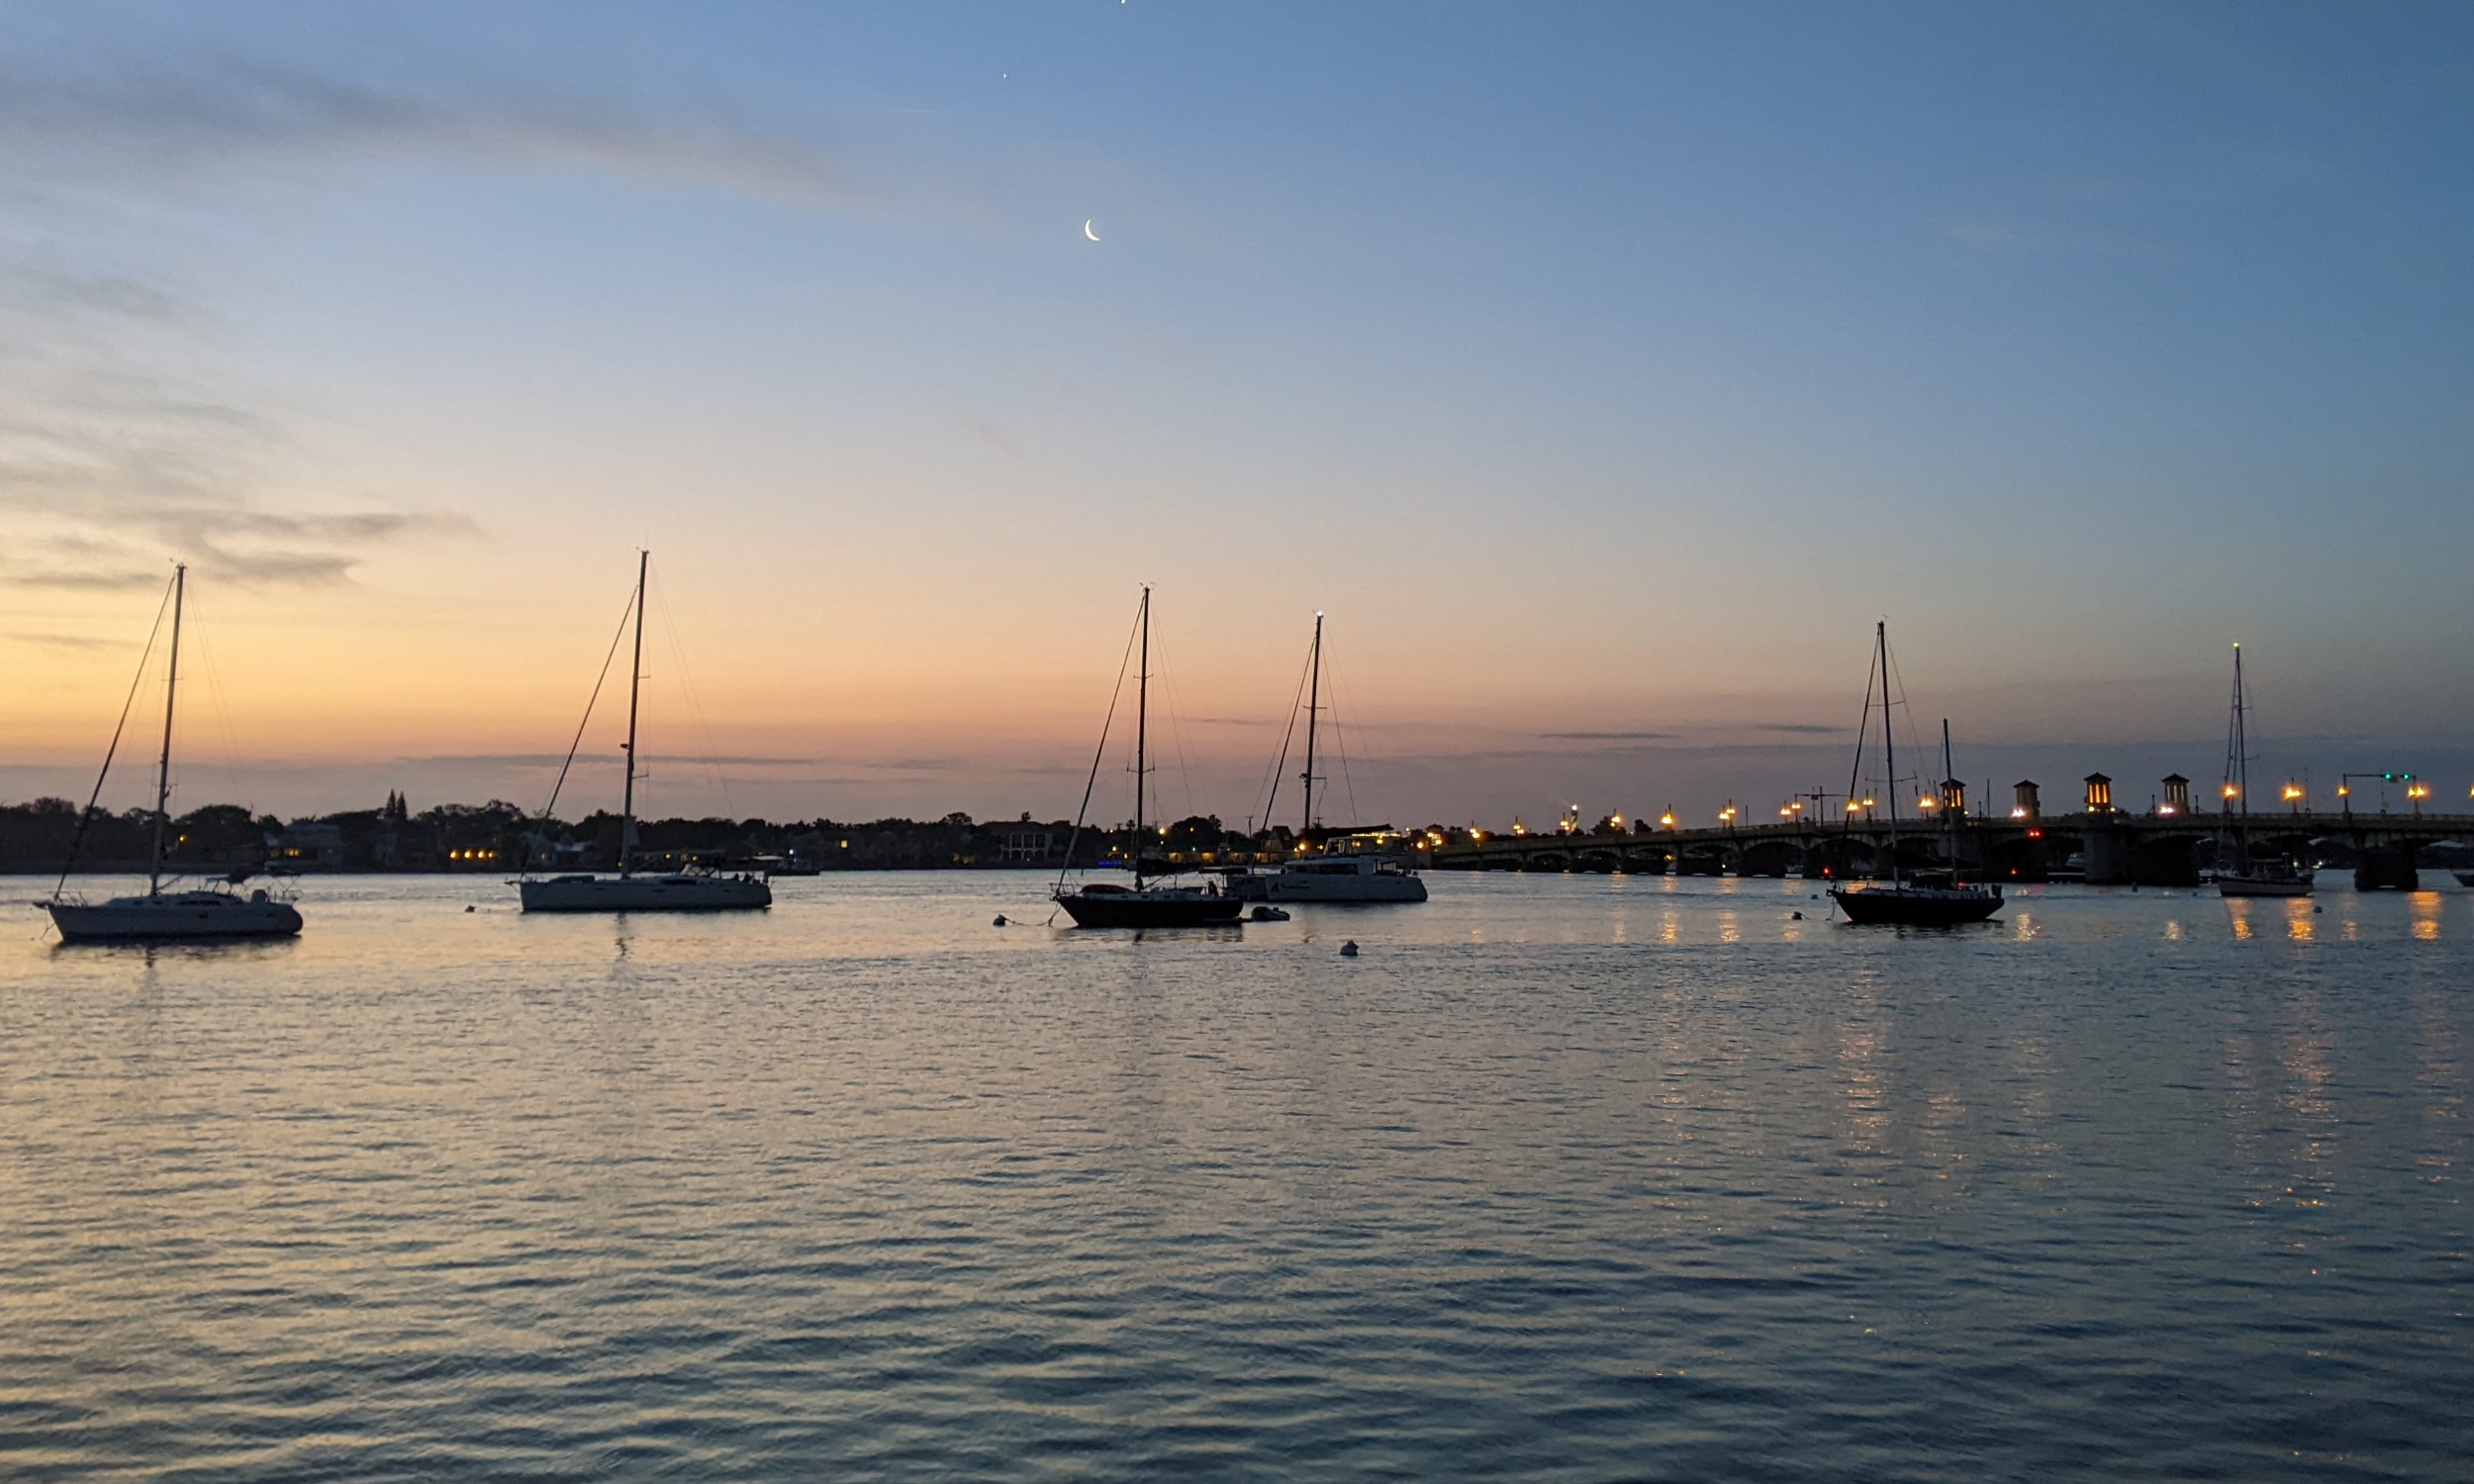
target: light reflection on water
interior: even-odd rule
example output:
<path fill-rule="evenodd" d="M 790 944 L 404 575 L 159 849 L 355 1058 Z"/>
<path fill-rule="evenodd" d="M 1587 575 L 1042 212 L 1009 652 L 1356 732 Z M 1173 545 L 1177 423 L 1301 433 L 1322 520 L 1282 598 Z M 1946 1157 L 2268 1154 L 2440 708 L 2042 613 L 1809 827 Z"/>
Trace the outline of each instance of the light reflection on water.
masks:
<path fill-rule="evenodd" d="M 1425 907 L 1320 912 L 1220 934 L 1106 935 L 989 925 L 1048 916 L 1033 877 L 898 875 L 781 881 L 777 909 L 751 918 L 523 918 L 484 880 L 312 880 L 299 943 L 224 949 L 0 951 L 0 1470 L 19 1477 L 595 1476 L 1482 1477 L 2465 1476 L 2471 1268 L 2461 1196 L 2474 905 L 2456 890 L 2264 903 L 2148 892 L 2027 888 L 1992 925 L 1948 934 L 1844 927 L 1811 882 L 1436 876 Z"/>

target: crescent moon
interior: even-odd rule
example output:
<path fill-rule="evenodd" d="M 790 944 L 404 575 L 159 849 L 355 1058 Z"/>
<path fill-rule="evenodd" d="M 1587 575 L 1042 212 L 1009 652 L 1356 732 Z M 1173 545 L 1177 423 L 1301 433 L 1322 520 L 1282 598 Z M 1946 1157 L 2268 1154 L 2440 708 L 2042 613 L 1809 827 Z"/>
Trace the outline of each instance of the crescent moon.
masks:
<path fill-rule="evenodd" d="M 1092 220 L 1087 220 L 1083 229 L 1086 235 L 1092 242 L 1097 242 L 1101 240 L 1100 236 L 1095 231 Z"/>

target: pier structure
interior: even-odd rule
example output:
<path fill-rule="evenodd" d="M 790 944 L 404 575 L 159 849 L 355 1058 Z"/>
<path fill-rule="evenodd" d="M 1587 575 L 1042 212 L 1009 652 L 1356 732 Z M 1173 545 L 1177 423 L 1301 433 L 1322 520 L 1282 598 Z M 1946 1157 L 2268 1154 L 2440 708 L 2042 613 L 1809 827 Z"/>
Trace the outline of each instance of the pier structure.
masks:
<path fill-rule="evenodd" d="M 2087 780 L 2093 803 L 2076 813 L 2046 816 L 2036 812 L 2034 785 L 2018 785 L 2020 803 L 2010 817 L 1954 817 L 1902 821 L 1895 836 L 1899 864 L 1909 869 L 1954 868 L 1963 875 L 1993 881 L 2036 882 L 2070 879 L 2094 884 L 2195 885 L 2229 820 L 2213 812 L 2129 813 L 2110 806 L 2109 779 Z M 1487 834 L 1420 849 L 1419 865 L 1432 870 L 1499 871 L 1826 879 L 1887 875 L 1893 834 L 1885 817 L 1826 822 L 1797 815 L 1772 823 L 1744 823 L 1737 817 L 1708 828 L 1664 827 L 1644 821 L 1631 829 L 1542 834 Z M 2417 856 L 2425 846 L 2450 841 L 2474 844 L 2474 815 L 2294 812 L 2254 813 L 2240 821 L 2252 854 L 2284 852 L 2305 863 L 2350 864 L 2360 889 L 2418 889 Z"/>

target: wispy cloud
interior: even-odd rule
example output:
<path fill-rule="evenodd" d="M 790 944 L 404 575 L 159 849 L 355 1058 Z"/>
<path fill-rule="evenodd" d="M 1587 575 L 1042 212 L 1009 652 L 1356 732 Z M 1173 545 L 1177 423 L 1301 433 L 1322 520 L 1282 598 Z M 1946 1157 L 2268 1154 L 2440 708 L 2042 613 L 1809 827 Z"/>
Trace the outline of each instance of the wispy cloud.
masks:
<path fill-rule="evenodd" d="M 1673 740 L 1678 734 L 1672 732 L 1644 730 L 1620 731 L 1566 731 L 1541 734 L 1547 740 L 1601 742 L 1628 742 Z"/>
<path fill-rule="evenodd" d="M 852 205 L 862 198 L 833 153 L 811 140 L 747 127 L 712 109 L 623 106 L 516 82 L 472 78 L 388 85 L 351 81 L 227 56 L 178 65 L 160 63 L 109 72 L 71 72 L 0 60 L 0 148 L 19 161 L 66 161 L 125 175 L 176 176 L 224 173 L 272 156 L 327 160 L 417 155 L 449 156 L 469 167 L 594 169 L 660 184 L 702 186 L 809 206 Z"/>
<path fill-rule="evenodd" d="M 567 761 L 564 754 L 541 753 L 409 755 L 395 760 L 407 766 L 448 764 L 531 768 L 559 766 Z M 646 753 L 645 764 L 709 764 L 714 766 L 766 768 L 814 766 L 818 759 L 798 757 L 734 755 L 712 756 Z M 574 761 L 581 766 L 619 765 L 621 753 L 578 753 Z"/>
<path fill-rule="evenodd" d="M 830 150 L 808 139 L 748 127 L 713 107 L 618 104 L 478 75 L 377 82 L 339 78 L 234 57 L 41 62 L 0 56 L 0 190 L 16 207 L 20 230 L 0 238 L 0 516 L 12 529 L 0 552 L 0 586 L 78 590 L 140 589 L 159 583 L 166 556 L 230 583 L 294 586 L 339 584 L 376 549 L 411 538 L 471 533 L 473 521 L 402 492 L 340 490 L 296 441 L 283 398 L 252 387 L 212 352 L 217 317 L 175 282 L 178 249 L 161 241 L 162 205 L 190 188 L 302 179 L 393 158 L 436 159 L 470 171 L 596 172 L 656 186 L 723 191 L 818 209 L 855 209 L 868 199 Z"/>
<path fill-rule="evenodd" d="M 132 649 L 138 647 L 134 641 L 101 638 L 60 633 L 43 632 L 13 631 L 0 636 L 14 642 L 33 646 L 79 651 L 111 649 Z"/>
<path fill-rule="evenodd" d="M 1846 728 L 1824 724 L 1771 722 L 1754 724 L 1748 729 L 1761 733 L 1801 735 L 1831 735 L 1844 733 Z"/>

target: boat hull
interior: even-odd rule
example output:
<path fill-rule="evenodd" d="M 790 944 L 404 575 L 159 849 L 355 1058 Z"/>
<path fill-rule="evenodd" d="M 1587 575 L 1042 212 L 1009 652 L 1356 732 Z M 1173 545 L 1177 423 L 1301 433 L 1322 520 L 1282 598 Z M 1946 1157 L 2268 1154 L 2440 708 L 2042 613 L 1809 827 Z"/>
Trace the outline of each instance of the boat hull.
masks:
<path fill-rule="evenodd" d="M 1985 921 L 2005 904 L 1999 895 L 1954 889 L 1880 886 L 1832 888 L 1831 895 L 1853 924 L 1867 925 L 1956 926 Z"/>
<path fill-rule="evenodd" d="M 1230 890 L 1242 899 L 1282 903 L 1330 903 L 1343 904 L 1413 903 L 1427 901 L 1429 892 L 1419 877 L 1398 874 L 1328 876 L 1284 872 L 1275 874 L 1231 878 Z"/>
<path fill-rule="evenodd" d="M 298 936 L 304 919 L 291 904 L 258 896 L 245 899 L 225 892 L 195 891 L 114 899 L 97 905 L 56 901 L 46 904 L 64 943 L 271 940 Z"/>
<path fill-rule="evenodd" d="M 560 913 L 754 910 L 769 907 L 773 898 L 768 885 L 759 879 L 735 877 L 666 876 L 595 877 L 576 876 L 519 882 L 523 912 Z"/>
<path fill-rule="evenodd" d="M 2221 896 L 2231 898 L 2288 898 L 2307 897 L 2313 893 L 2313 881 L 2300 878 L 2252 879 L 2219 877 L 2216 883 Z"/>
<path fill-rule="evenodd" d="M 1061 893 L 1056 899 L 1082 928 L 1158 928 L 1238 924 L 1244 903 L 1236 896 L 1192 891 L 1117 891 Z"/>

